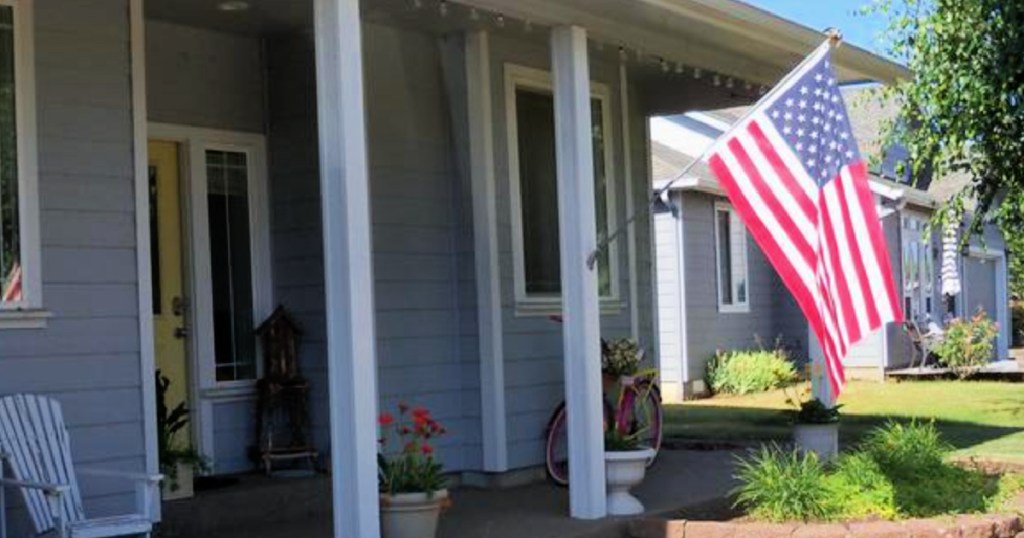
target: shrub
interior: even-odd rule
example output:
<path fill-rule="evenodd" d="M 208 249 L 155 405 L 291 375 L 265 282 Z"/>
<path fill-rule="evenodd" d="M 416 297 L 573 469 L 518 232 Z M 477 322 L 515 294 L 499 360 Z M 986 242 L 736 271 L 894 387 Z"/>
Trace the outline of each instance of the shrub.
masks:
<path fill-rule="evenodd" d="M 996 324 L 987 318 L 983 310 L 979 309 L 977 313 L 969 320 L 955 319 L 948 324 L 944 337 L 934 350 L 939 357 L 942 363 L 948 367 L 961 379 L 968 377 L 989 361 L 993 354 L 994 340 L 998 334 L 998 329 Z"/>
<path fill-rule="evenodd" d="M 968 513 L 999 509 L 1004 501 L 1024 487 L 1024 478 L 1015 475 L 989 476 L 977 469 L 958 467 L 945 461 L 951 447 L 943 441 L 932 424 L 913 422 L 902 424 L 893 422 L 871 431 L 855 452 L 842 454 L 834 464 L 825 466 L 812 454 L 781 450 L 776 446 L 764 447 L 738 462 L 736 476 L 741 484 L 733 491 L 737 504 L 755 518 L 776 522 L 797 520 L 808 521 L 831 521 L 855 519 L 914 517 L 929 517 L 946 514 Z"/>
<path fill-rule="evenodd" d="M 778 347 L 774 349 L 744 350 L 719 352 L 708 362 L 706 380 L 713 393 L 741 395 L 780 388 L 797 380 L 797 374 L 792 362 L 785 351 Z"/>
<path fill-rule="evenodd" d="M 863 452 L 854 452 L 841 455 L 835 465 L 834 471 L 826 476 L 826 484 L 831 494 L 831 498 L 834 502 L 831 511 L 836 519 L 852 519 L 874 517 L 893 520 L 898 514 L 894 488 L 876 461 L 869 455 Z"/>
<path fill-rule="evenodd" d="M 737 464 L 737 474 L 740 484 L 733 492 L 736 497 L 736 505 L 741 506 L 756 518 L 776 522 L 796 520 L 827 520 L 832 519 L 834 508 L 825 479 L 824 469 L 814 454 L 783 450 L 773 445 L 760 448 L 748 458 L 741 458 Z"/>
<path fill-rule="evenodd" d="M 911 517 L 928 517 L 941 514 L 984 511 L 998 491 L 998 478 L 990 477 L 979 471 L 960 467 L 947 463 L 946 458 L 952 449 L 941 437 L 933 424 L 913 421 L 905 424 L 891 422 L 868 433 L 860 448 L 875 461 L 892 484 L 895 492 L 896 505 L 901 513 Z"/>

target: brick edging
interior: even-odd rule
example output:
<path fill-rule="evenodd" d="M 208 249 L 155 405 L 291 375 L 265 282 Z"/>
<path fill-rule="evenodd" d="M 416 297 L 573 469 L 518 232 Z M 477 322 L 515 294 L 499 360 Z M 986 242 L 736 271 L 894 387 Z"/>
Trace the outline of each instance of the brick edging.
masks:
<path fill-rule="evenodd" d="M 850 523 L 841 524 L 799 523 L 774 524 L 770 523 L 743 523 L 683 520 L 679 519 L 647 518 L 630 521 L 628 533 L 631 538 L 1024 538 L 1024 522 L 1019 515 L 1001 514 L 997 515 L 969 515 L 909 520 L 896 522 L 888 521 Z"/>

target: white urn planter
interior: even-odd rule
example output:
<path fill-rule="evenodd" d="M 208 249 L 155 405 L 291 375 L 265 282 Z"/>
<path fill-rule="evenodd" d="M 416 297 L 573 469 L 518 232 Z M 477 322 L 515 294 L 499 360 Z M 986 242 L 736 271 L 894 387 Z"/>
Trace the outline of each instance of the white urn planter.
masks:
<path fill-rule="evenodd" d="M 438 526 L 441 510 L 448 497 L 448 490 L 440 490 L 431 494 L 423 493 L 404 493 L 392 495 L 384 494 L 380 496 L 380 506 L 381 534 L 383 538 L 435 538 Z"/>
<path fill-rule="evenodd" d="M 655 455 L 655 450 L 648 448 L 638 450 L 626 451 L 605 451 L 607 502 L 607 511 L 609 515 L 634 515 L 642 513 L 644 509 L 643 505 L 637 498 L 630 494 L 630 490 L 642 482 L 646 472 L 647 464 Z"/>
<path fill-rule="evenodd" d="M 173 479 L 169 476 L 165 476 L 161 484 L 161 499 L 164 501 L 170 501 L 191 498 L 194 496 L 194 469 L 192 465 L 179 463 L 176 466 L 176 475 Z"/>
<path fill-rule="evenodd" d="M 822 463 L 831 461 L 838 455 L 838 438 L 839 422 L 824 424 L 814 424 L 798 423 L 794 425 L 794 442 L 798 448 L 805 452 L 814 452 Z"/>

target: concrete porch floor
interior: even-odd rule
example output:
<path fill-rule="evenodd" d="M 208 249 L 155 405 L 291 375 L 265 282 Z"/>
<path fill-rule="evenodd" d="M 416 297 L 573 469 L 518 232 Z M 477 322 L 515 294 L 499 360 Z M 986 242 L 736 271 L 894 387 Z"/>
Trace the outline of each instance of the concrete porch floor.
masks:
<path fill-rule="evenodd" d="M 230 488 L 202 493 L 194 499 L 166 504 L 162 537 L 219 538 L 284 538 L 288 537 L 331 538 L 330 495 L 329 482 L 325 476 L 311 479 L 291 480 L 264 480 L 262 484 L 247 486 L 244 497 Z M 568 518 L 568 491 L 545 483 L 505 489 L 458 488 L 452 492 L 453 505 L 443 516 L 438 538 L 620 538 L 629 518 L 610 518 L 594 521 L 581 521 Z M 724 496 L 733 486 L 732 472 L 735 451 L 702 451 L 664 450 L 637 493 L 650 514 L 670 512 Z M 255 502 L 251 491 L 255 489 L 263 489 Z"/>

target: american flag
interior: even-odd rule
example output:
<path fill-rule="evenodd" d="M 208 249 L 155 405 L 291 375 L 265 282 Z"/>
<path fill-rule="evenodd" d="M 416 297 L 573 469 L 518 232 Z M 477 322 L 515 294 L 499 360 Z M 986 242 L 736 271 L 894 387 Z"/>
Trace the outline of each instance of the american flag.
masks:
<path fill-rule="evenodd" d="M 887 322 L 902 322 L 903 315 L 896 293 L 886 242 L 867 178 L 867 169 L 856 144 L 831 61 L 831 46 L 825 44 L 804 62 L 740 122 L 716 142 L 706 158 L 740 216 L 796 300 L 820 342 L 833 397 L 837 397 L 846 383 L 842 362 L 851 346 Z"/>
<path fill-rule="evenodd" d="M 9 276 L 6 280 L 6 284 L 0 297 L 0 302 L 17 302 L 22 300 L 22 272 L 20 264 L 15 262 L 12 268 Z"/>

